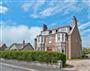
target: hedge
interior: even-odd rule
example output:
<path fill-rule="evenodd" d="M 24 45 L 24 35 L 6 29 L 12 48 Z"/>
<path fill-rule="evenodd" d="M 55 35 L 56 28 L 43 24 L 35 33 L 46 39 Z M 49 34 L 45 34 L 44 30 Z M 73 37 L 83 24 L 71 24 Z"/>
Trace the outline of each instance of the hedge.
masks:
<path fill-rule="evenodd" d="M 11 59 L 23 60 L 28 61 L 36 61 L 50 63 L 55 63 L 59 60 L 62 60 L 63 64 L 67 63 L 66 62 L 66 56 L 64 54 L 57 52 L 52 52 L 38 51 L 0 51 L 0 58 Z"/>

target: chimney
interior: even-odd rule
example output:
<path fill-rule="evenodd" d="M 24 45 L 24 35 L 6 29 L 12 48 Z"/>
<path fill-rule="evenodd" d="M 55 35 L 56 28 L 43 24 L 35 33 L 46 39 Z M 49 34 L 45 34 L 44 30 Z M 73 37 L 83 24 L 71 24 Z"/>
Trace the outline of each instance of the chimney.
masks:
<path fill-rule="evenodd" d="M 23 49 L 25 45 L 25 40 L 23 40 Z"/>
<path fill-rule="evenodd" d="M 37 48 L 37 39 L 35 37 L 34 41 L 35 43 L 35 51 Z"/>
<path fill-rule="evenodd" d="M 48 28 L 46 24 L 43 24 L 43 31 L 49 30 L 48 29 Z"/>

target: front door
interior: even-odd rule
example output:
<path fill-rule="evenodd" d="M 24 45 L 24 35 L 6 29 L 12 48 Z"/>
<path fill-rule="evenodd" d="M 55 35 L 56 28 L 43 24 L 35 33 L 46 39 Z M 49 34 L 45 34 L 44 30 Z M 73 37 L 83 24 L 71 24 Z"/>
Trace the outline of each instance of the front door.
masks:
<path fill-rule="evenodd" d="M 47 51 L 52 51 L 52 48 L 51 47 L 47 47 Z"/>

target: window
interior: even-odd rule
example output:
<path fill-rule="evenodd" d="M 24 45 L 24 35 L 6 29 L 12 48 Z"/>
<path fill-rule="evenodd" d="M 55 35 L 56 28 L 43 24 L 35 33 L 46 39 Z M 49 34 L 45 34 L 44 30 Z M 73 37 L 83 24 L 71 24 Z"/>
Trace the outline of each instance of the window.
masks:
<path fill-rule="evenodd" d="M 52 30 L 50 30 L 49 33 L 50 35 L 52 32 Z"/>
<path fill-rule="evenodd" d="M 45 37 L 41 36 L 39 37 L 38 38 L 38 42 L 40 43 L 44 42 L 44 38 Z"/>
<path fill-rule="evenodd" d="M 40 37 L 38 37 L 38 42 L 40 42 Z"/>
<path fill-rule="evenodd" d="M 56 30 L 56 34 L 58 31 L 59 30 Z"/>
<path fill-rule="evenodd" d="M 57 41 L 62 41 L 62 33 L 58 33 L 57 36 Z"/>
<path fill-rule="evenodd" d="M 57 47 L 57 51 L 60 52 L 62 52 L 61 49 L 62 51 L 61 47 Z"/>
<path fill-rule="evenodd" d="M 65 42 L 65 34 L 63 32 L 62 37 L 62 41 Z"/>
<path fill-rule="evenodd" d="M 59 42 L 65 42 L 66 36 L 66 34 L 64 33 L 58 33 L 56 37 L 56 41 Z"/>
<path fill-rule="evenodd" d="M 60 34 L 57 34 L 57 39 L 59 42 L 60 38 Z"/>
<path fill-rule="evenodd" d="M 41 37 L 41 42 L 44 42 L 44 37 Z"/>

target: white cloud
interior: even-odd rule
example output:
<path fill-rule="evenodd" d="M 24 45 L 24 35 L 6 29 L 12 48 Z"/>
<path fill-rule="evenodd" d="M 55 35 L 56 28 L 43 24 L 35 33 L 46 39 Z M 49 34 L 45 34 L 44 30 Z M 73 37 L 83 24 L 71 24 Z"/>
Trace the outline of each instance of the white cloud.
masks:
<path fill-rule="evenodd" d="M 87 23 L 79 25 L 79 29 L 82 30 L 88 27 L 90 27 L 90 22 L 87 22 Z"/>
<path fill-rule="evenodd" d="M 84 34 L 86 38 L 89 34 L 90 36 L 90 29 L 86 29 L 86 30 L 81 31 L 81 36 L 84 36 Z M 88 34 L 87 35 L 87 33 L 88 33 Z"/>
<path fill-rule="evenodd" d="M 5 14 L 8 10 L 8 8 L 4 6 L 0 5 L 0 12 L 1 14 Z"/>
<path fill-rule="evenodd" d="M 89 42 L 90 38 L 90 35 L 88 35 L 83 37 L 82 38 L 82 46 L 85 47 L 90 47 L 90 40 Z"/>
<path fill-rule="evenodd" d="M 89 42 L 90 38 L 90 27 L 89 29 L 90 25 L 90 21 L 84 24 L 80 24 L 79 27 L 80 32 L 82 40 L 82 46 L 85 47 L 90 47 L 90 40 Z"/>
<path fill-rule="evenodd" d="M 54 0 L 49 1 L 45 0 L 35 0 L 37 1 L 31 0 L 30 2 L 26 2 L 23 4 L 21 5 L 23 6 L 21 6 L 24 11 L 29 11 L 31 8 L 33 12 L 29 15 L 32 16 L 34 18 L 40 18 L 49 16 L 54 15 L 58 13 L 63 13 L 61 14 L 66 15 L 72 12 L 77 13 L 81 11 L 82 11 L 82 9 L 84 8 L 84 4 L 86 8 L 87 5 L 87 7 L 90 6 L 89 2 L 90 4 L 89 0 L 87 1 L 83 0 L 81 1 L 75 0 L 69 1 L 71 0 L 66 0 L 60 1 L 62 0 L 58 0 L 52 1 Z M 44 5 L 45 3 L 46 5 L 48 7 L 45 7 Z M 77 4 L 79 1 L 80 3 L 77 5 Z M 46 2 L 48 3 L 46 4 L 45 1 Z M 42 5 L 43 9 L 41 7 Z"/>
<path fill-rule="evenodd" d="M 41 16 L 49 16 L 53 14 L 53 10 L 54 11 L 59 7 L 50 7 L 41 12 L 40 13 Z"/>
<path fill-rule="evenodd" d="M 27 10 L 28 12 L 30 8 L 33 7 L 35 1 L 32 1 L 28 2 L 23 3 L 22 7 L 21 5 L 21 9 L 27 12 Z"/>
<path fill-rule="evenodd" d="M 57 0 L 57 3 L 54 3 L 54 5 L 47 8 L 40 12 L 40 17 L 44 16 L 42 17 L 54 15 L 58 13 L 62 13 L 62 15 L 66 15 L 72 12 L 76 13 L 80 12 L 83 8 L 84 7 L 77 6 L 77 2 L 71 1 L 65 1 L 61 2 L 63 1 L 59 2 Z"/>
<path fill-rule="evenodd" d="M 26 2 L 22 4 L 21 8 L 23 9 L 21 10 L 27 11 L 31 10 L 29 9 L 32 8 L 34 13 L 36 13 L 38 7 L 39 7 L 45 3 L 45 0 L 35 0 L 37 1 L 32 0 L 27 2 Z"/>
<path fill-rule="evenodd" d="M 1 34 L 0 37 L 2 36 L 2 41 L 4 43 L 8 43 L 6 44 L 10 45 L 15 42 L 18 43 L 16 42 L 21 42 L 21 44 L 24 39 L 27 43 L 28 42 L 32 43 L 33 46 L 34 40 L 34 39 L 36 36 L 37 35 L 40 33 L 41 29 L 41 27 L 32 27 L 30 28 L 24 25 L 12 26 L 11 26 L 6 25 L 1 28 L 3 29 L 0 29 L 0 34 L 2 31 L 2 35 Z"/>

